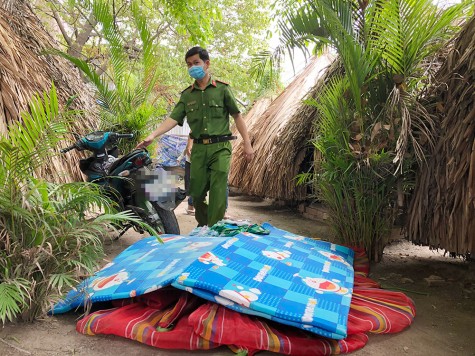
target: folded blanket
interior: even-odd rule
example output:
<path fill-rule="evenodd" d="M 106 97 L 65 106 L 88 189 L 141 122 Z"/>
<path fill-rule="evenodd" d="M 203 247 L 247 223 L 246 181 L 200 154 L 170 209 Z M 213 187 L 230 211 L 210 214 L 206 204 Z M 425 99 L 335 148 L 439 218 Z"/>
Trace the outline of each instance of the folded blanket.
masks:
<path fill-rule="evenodd" d="M 102 334 L 110 334 L 125 337 L 155 347 L 167 349 L 185 349 L 189 350 L 206 349 L 216 348 L 221 344 L 212 342 L 202 337 L 195 333 L 193 327 L 189 324 L 187 319 L 190 309 L 196 308 L 197 304 L 197 298 L 191 295 L 183 294 L 179 303 L 171 307 L 162 310 L 149 307 L 146 303 L 139 302 L 121 307 L 95 312 L 80 320 L 76 326 L 76 330 L 81 333 L 89 335 Z M 165 329 L 161 328 L 160 325 L 165 322 L 171 328 Z M 172 321 L 177 323 L 172 329 L 170 326 Z M 174 318 L 170 318 L 170 314 L 174 314 Z"/>
<path fill-rule="evenodd" d="M 186 290 L 208 300 L 216 302 L 236 311 L 259 316 L 335 339 L 343 339 L 346 335 L 347 321 L 353 286 L 353 250 L 327 242 L 314 240 L 286 232 L 275 228 L 268 223 L 262 226 L 270 231 L 270 235 L 257 235 L 249 233 L 241 233 L 216 247 L 190 264 L 171 285 Z"/>
<path fill-rule="evenodd" d="M 176 235 L 162 235 L 163 245 L 154 237 L 145 238 L 133 244 L 125 250 L 93 276 L 86 279 L 66 295 L 65 299 L 54 306 L 51 313 L 62 313 L 91 303 L 108 301 L 139 296 L 167 286 L 192 262 L 218 244 L 228 239 L 224 237 L 188 237 Z"/>
<path fill-rule="evenodd" d="M 233 351 L 246 350 L 250 356 L 259 351 L 264 350 L 286 355 L 313 355 L 311 356 L 342 354 L 352 352 L 361 348 L 367 343 L 368 337 L 363 333 L 357 333 L 349 336 L 343 340 L 335 340 L 321 337 L 301 330 L 270 322 L 230 310 L 214 303 L 208 302 L 198 308 L 188 317 L 188 321 L 198 335 L 212 342 L 230 345 Z"/>

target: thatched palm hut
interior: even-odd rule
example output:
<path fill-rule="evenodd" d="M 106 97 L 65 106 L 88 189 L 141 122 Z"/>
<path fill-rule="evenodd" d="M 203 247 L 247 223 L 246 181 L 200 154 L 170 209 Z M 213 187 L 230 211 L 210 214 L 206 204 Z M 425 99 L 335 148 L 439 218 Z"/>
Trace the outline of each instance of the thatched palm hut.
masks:
<path fill-rule="evenodd" d="M 245 117 L 246 122 L 255 151 L 255 158 L 248 164 L 242 154 L 243 148 L 240 137 L 233 143 L 234 149 L 229 178 L 229 185 L 240 188 L 243 193 L 258 196 L 293 202 L 305 200 L 307 195 L 306 187 L 302 185 L 297 185 L 295 178 L 297 174 L 302 172 L 305 156 L 311 152 L 312 124 L 316 108 L 303 104 L 302 100 L 307 97 L 311 97 L 316 90 L 316 84 L 330 62 L 330 56 L 325 56 L 318 58 L 312 58 L 309 63 L 304 69 L 280 95 L 266 108 L 268 102 L 258 102 Z"/>
<path fill-rule="evenodd" d="M 436 77 L 436 86 L 430 96 L 434 103 L 433 113 L 439 118 L 438 130 L 435 134 L 437 141 L 431 157 L 419 173 L 408 216 L 408 235 L 413 242 L 437 248 L 442 248 L 450 252 L 462 255 L 470 254 L 475 256 L 475 86 L 475 16 L 464 28 L 456 40 L 453 47 Z"/>
<path fill-rule="evenodd" d="M 94 99 L 92 91 L 83 81 L 76 70 L 65 60 L 59 57 L 42 54 L 45 50 L 58 47 L 49 33 L 48 34 L 26 0 L 0 0 L 0 134 L 8 135 L 8 124 L 20 120 L 20 112 L 28 109 L 28 104 L 33 95 L 50 89 L 53 81 L 57 89 L 60 103 L 64 104 L 70 97 L 77 95 L 73 106 L 78 109 L 84 110 L 86 114 L 81 122 L 74 123 L 72 129 L 78 132 L 83 132 L 94 125 L 96 119 L 94 113 Z M 53 178 L 57 181 L 66 181 L 80 177 L 81 175 L 76 163 L 75 153 L 71 152 L 68 156 L 61 160 L 52 160 L 45 171 L 40 173 L 43 177 Z"/>

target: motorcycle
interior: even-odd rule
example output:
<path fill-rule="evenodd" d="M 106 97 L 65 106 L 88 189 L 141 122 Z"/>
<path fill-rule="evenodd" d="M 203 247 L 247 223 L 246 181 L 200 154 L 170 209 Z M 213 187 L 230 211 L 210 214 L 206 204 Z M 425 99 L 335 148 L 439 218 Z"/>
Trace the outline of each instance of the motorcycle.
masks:
<path fill-rule="evenodd" d="M 160 233 L 175 234 L 180 234 L 178 222 L 175 215 L 174 210 L 186 196 L 185 190 L 175 187 L 171 181 L 169 173 L 165 171 L 161 172 L 153 167 L 150 155 L 146 149 L 135 149 L 119 158 L 119 149 L 115 144 L 121 139 L 132 139 L 134 134 L 122 134 L 106 131 L 94 131 L 82 137 L 76 135 L 76 142 L 70 146 L 60 150 L 63 154 L 74 149 L 80 151 L 87 150 L 93 153 L 90 157 L 80 160 L 79 165 L 80 170 L 86 175 L 87 181 L 97 183 L 104 189 L 104 193 L 116 203 L 120 211 L 130 210 L 143 221 Z M 143 227 L 133 222 L 129 222 L 121 225 L 118 238 L 124 234 L 131 226 L 140 233 L 144 233 Z"/>

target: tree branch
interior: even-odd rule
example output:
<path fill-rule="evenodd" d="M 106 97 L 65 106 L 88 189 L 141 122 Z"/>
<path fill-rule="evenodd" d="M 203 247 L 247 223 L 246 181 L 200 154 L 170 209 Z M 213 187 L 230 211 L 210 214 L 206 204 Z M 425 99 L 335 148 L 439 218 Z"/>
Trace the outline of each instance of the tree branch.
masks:
<path fill-rule="evenodd" d="M 30 355 L 31 355 L 31 352 L 28 351 L 18 347 L 8 342 L 2 338 L 0 338 L 0 342 L 1 342 L 18 351 L 25 354 Z"/>
<path fill-rule="evenodd" d="M 97 23 L 97 21 L 93 15 L 92 13 L 91 13 L 88 20 L 87 21 L 82 29 L 82 30 L 78 35 L 76 41 L 81 47 L 82 48 L 86 43 L 95 27 Z"/>
<path fill-rule="evenodd" d="M 73 42 L 72 41 L 71 37 L 68 35 L 63 23 L 62 22 L 60 17 L 56 10 L 54 8 L 52 9 L 53 15 L 53 16 L 62 34 L 62 35 L 66 42 L 69 48 L 71 47 Z"/>
<path fill-rule="evenodd" d="M 82 50 L 84 46 L 89 39 L 97 23 L 97 21 L 91 12 L 80 32 L 77 34 L 75 42 L 71 44 L 68 50 L 68 54 L 76 56 L 80 56 L 82 54 Z"/>
<path fill-rule="evenodd" d="M 154 41 L 159 37 L 168 29 L 171 27 L 170 23 L 167 23 L 167 24 L 160 28 L 160 26 L 158 27 L 157 28 L 154 35 L 152 36 L 150 40 L 153 41 Z"/>

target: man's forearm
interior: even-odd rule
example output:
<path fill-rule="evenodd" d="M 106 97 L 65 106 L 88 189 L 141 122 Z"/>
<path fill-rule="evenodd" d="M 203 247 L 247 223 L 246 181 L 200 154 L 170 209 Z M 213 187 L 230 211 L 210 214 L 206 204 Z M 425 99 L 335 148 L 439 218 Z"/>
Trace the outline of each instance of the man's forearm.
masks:
<path fill-rule="evenodd" d="M 254 151 L 251 143 L 246 125 L 243 118 L 241 114 L 235 114 L 237 115 L 233 115 L 233 117 L 235 121 L 236 127 L 240 134 L 243 139 L 244 153 L 245 157 L 248 162 L 251 161 L 254 155 Z"/>
<path fill-rule="evenodd" d="M 170 118 L 166 118 L 152 133 L 147 136 L 144 140 L 137 144 L 136 149 L 140 149 L 145 148 L 152 143 L 152 142 L 156 137 L 161 135 L 167 132 L 177 125 L 177 121 L 174 120 Z"/>
<path fill-rule="evenodd" d="M 251 144 L 249 136 L 248 131 L 243 118 L 241 114 L 239 113 L 240 114 L 233 115 L 234 120 L 236 125 L 236 127 L 242 138 L 244 143 L 244 145 L 248 145 L 251 146 Z"/>
<path fill-rule="evenodd" d="M 178 124 L 177 121 L 174 120 L 170 118 L 166 118 L 151 134 L 149 134 L 145 140 L 152 140 L 161 135 L 169 131 L 173 128 Z"/>

